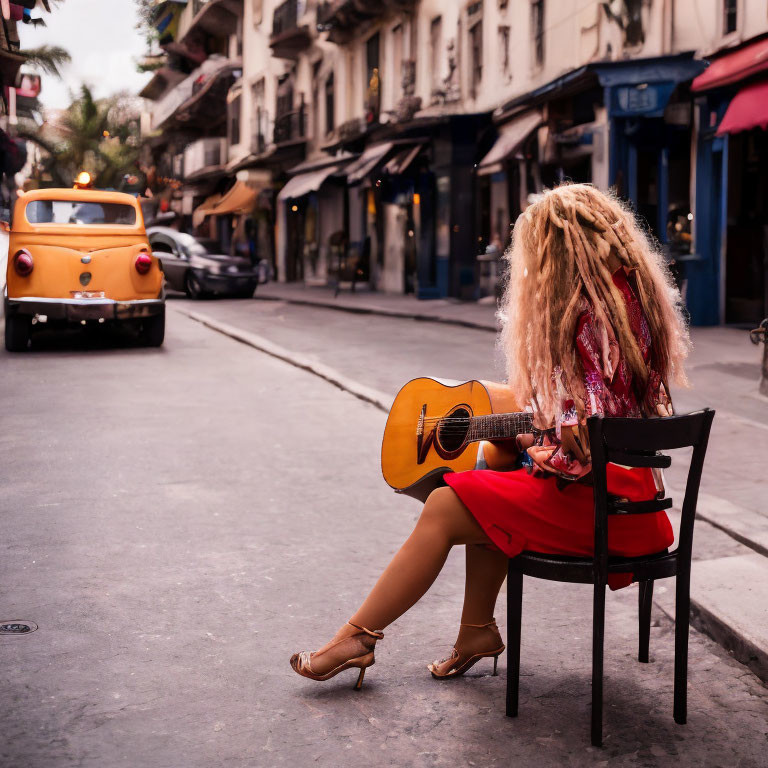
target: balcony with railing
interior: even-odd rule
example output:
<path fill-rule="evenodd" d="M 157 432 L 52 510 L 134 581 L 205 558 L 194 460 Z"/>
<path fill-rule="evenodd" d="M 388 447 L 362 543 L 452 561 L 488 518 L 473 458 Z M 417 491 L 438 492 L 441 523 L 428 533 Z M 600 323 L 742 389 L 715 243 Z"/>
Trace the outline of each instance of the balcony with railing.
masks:
<path fill-rule="evenodd" d="M 187 8 L 181 22 L 180 37 L 182 41 L 188 40 L 190 36 L 200 32 L 217 37 L 223 37 L 233 34 L 237 31 L 238 19 L 243 16 L 244 6 L 244 0 L 193 0 Z"/>
<path fill-rule="evenodd" d="M 299 108 L 294 110 L 277 115 L 274 126 L 274 144 L 278 147 L 306 141 L 307 137 L 307 118 L 305 105 L 301 104 Z"/>
<path fill-rule="evenodd" d="M 270 45 L 274 55 L 279 58 L 296 60 L 300 52 L 306 49 L 311 43 L 312 39 L 309 26 L 299 24 L 299 0 L 285 0 L 274 9 L 272 30 Z"/>
<path fill-rule="evenodd" d="M 418 0 L 379 0 L 379 2 L 361 2 L 361 0 L 327 0 L 318 4 L 317 13 L 317 25 L 318 31 L 328 31 L 328 40 L 339 45 L 348 42 L 360 31 L 361 26 L 388 15 L 399 12 L 413 10 Z"/>
<path fill-rule="evenodd" d="M 191 181 L 218 174 L 227 161 L 227 139 L 219 137 L 208 137 L 191 143 L 184 149 L 184 180 Z"/>
<path fill-rule="evenodd" d="M 226 112 L 226 96 L 237 74 L 242 69 L 242 62 L 238 59 L 230 59 L 220 56 L 211 56 L 205 62 L 155 103 L 152 116 L 153 129 L 183 128 L 194 133 L 211 133 L 214 128 L 223 123 Z"/>

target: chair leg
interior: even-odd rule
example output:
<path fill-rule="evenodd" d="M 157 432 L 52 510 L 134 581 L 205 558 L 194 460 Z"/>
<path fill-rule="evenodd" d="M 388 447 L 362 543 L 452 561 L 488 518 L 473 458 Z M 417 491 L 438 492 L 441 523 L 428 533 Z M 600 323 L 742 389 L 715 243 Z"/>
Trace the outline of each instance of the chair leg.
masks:
<path fill-rule="evenodd" d="M 654 584 L 653 580 L 648 580 L 639 582 L 638 604 L 639 612 L 639 640 L 638 661 L 644 663 L 649 663 L 649 645 L 653 590 Z"/>
<path fill-rule="evenodd" d="M 593 643 L 592 666 L 592 702 L 591 725 L 591 742 L 593 746 L 602 746 L 603 683 L 604 626 L 605 622 L 605 585 L 596 584 L 594 588 L 593 609 Z"/>
<path fill-rule="evenodd" d="M 507 580 L 507 673 L 506 696 L 506 715 L 510 717 L 516 717 L 518 712 L 520 661 L 521 627 L 523 584 L 523 574 L 509 568 Z"/>
<path fill-rule="evenodd" d="M 688 651 L 690 608 L 690 573 L 680 574 L 676 578 L 675 641 L 674 699 L 674 721 L 679 724 L 685 724 L 687 720 L 687 687 Z"/>

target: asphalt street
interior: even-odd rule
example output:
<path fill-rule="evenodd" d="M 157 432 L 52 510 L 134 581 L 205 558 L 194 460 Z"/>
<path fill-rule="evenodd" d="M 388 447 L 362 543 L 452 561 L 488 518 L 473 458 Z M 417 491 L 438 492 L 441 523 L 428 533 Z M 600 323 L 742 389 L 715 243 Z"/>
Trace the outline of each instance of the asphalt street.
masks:
<path fill-rule="evenodd" d="M 692 632 L 688 726 L 672 721 L 672 624 L 657 614 L 651 634 L 651 665 L 635 661 L 637 592 L 632 588 L 608 596 L 605 748 L 589 747 L 591 589 L 526 581 L 520 718 L 504 717 L 504 663 L 497 678 L 489 675 L 490 664 L 445 685 L 431 679 L 424 664 L 447 653 L 455 636 L 462 594 L 463 552 L 455 551 L 427 598 L 388 630 L 361 692 L 352 692 L 353 674 L 319 684 L 296 677 L 287 664 L 292 651 L 317 647 L 348 617 L 414 523 L 419 504 L 392 494 L 379 477 L 379 449 L 385 414 L 304 371 L 271 358 L 171 311 L 166 344 L 159 350 L 140 349 L 117 337 L 52 336 L 30 354 L 0 354 L 0 464 L 4 550 L 0 574 L 0 618 L 34 620 L 41 629 L 27 636 L 1 636 L 0 695 L 3 718 L 0 765 L 129 767 L 304 766 L 605 765 L 764 766 L 768 696 L 765 686 L 707 637 Z M 465 337 L 442 325 L 411 324 L 418 332 L 391 338 L 391 328 L 370 317 L 353 329 L 350 318 L 326 311 L 323 325 L 297 317 L 270 326 L 321 357 L 330 346 L 384 390 L 426 371 L 458 378 L 494 374 L 493 359 L 478 371 Z M 439 371 L 427 354 L 437 346 L 447 354 Z M 208 302 L 201 307 L 222 312 L 234 303 Z M 491 333 L 475 341 L 487 350 Z M 288 314 L 290 310 L 273 305 L 268 312 Z"/>

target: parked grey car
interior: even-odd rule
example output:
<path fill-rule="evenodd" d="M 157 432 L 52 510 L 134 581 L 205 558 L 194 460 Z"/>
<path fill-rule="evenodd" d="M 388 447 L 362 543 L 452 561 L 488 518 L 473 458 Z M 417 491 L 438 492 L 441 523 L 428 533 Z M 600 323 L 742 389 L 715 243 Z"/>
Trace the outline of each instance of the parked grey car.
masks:
<path fill-rule="evenodd" d="M 185 292 L 190 298 L 201 298 L 215 294 L 246 298 L 252 297 L 258 284 L 258 276 L 249 259 L 216 254 L 211 242 L 194 237 L 167 227 L 155 226 L 147 229 L 147 234 L 154 255 L 161 259 L 168 288 Z"/>

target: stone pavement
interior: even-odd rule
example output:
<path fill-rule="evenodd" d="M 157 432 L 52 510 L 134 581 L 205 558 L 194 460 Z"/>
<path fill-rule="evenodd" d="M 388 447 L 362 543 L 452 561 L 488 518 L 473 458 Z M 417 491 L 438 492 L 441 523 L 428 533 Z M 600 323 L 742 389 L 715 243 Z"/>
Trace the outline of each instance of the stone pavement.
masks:
<path fill-rule="evenodd" d="M 699 525 L 695 549 L 704 535 L 713 540 L 705 545 L 709 555 L 694 571 L 691 588 L 697 622 L 739 659 L 768 680 L 768 600 L 761 585 L 768 584 L 768 506 L 766 502 L 765 460 L 768 455 L 768 399 L 758 393 L 761 349 L 751 344 L 744 330 L 720 327 L 692 329 L 693 348 L 688 367 L 692 388 L 674 391 L 677 412 L 689 412 L 705 406 L 717 409 L 699 505 L 699 517 L 711 525 L 705 530 Z M 344 290 L 335 297 L 333 289 L 292 284 L 270 283 L 259 287 L 255 298 L 356 313 L 443 323 L 491 331 L 497 330 L 495 303 L 477 303 L 449 300 L 420 301 L 411 296 Z M 667 478 L 672 491 L 681 491 L 684 480 L 684 466 L 673 466 Z M 372 402 L 376 400 L 365 386 L 347 376 L 346 384 L 356 395 Z M 320 364 L 321 376 L 343 387 L 345 377 Z M 657 595 L 657 603 L 672 616 L 674 611 L 663 591 Z M 216 303 L 197 305 L 205 316 L 216 311 Z M 248 331 L 247 314 L 243 311 L 235 324 Z M 392 396 L 385 392 L 379 399 L 379 406 L 385 409 Z M 296 359 L 302 368 L 315 366 L 300 355 Z M 297 354 L 288 349 L 282 357 L 289 360 Z M 733 458 L 738 449 L 738 464 Z"/>

